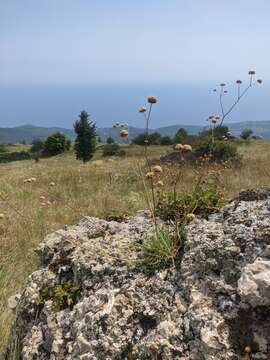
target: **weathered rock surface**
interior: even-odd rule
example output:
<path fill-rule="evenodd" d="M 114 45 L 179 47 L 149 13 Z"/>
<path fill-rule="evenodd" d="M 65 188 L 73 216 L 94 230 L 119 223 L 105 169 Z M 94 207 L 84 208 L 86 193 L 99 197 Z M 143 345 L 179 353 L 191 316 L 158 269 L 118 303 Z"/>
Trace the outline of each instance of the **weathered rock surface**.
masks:
<path fill-rule="evenodd" d="M 17 317 L 6 358 L 10 356 L 16 345 L 18 358 L 26 360 L 35 359 L 82 359 L 142 359 L 215 360 L 233 360 L 242 359 L 245 346 L 251 346 L 251 359 L 270 359 L 270 192 L 264 191 L 243 193 L 219 212 L 206 219 L 195 219 L 185 230 L 185 252 L 177 268 L 156 272 L 152 277 L 142 272 L 137 261 L 140 256 L 137 248 L 147 233 L 153 231 L 151 220 L 146 212 L 141 212 L 121 223 L 104 221 L 94 218 L 85 218 L 77 225 L 68 227 L 47 237 L 38 250 L 40 268 L 30 276 L 28 285 L 23 293 L 17 308 Z M 70 291 L 70 295 L 63 296 L 63 291 Z"/>

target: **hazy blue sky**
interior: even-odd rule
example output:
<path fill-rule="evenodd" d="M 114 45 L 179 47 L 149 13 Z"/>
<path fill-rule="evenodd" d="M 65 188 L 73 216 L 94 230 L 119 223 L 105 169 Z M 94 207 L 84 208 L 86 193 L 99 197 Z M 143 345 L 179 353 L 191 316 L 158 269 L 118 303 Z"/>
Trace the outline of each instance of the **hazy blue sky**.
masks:
<path fill-rule="evenodd" d="M 270 28 L 269 24 L 270 4 L 269 0 L 103 0 L 0 0 L 0 81 L 4 83 L 39 83 L 124 82 L 145 81 L 166 82 L 177 81 L 224 80 L 243 76 L 249 68 L 254 68 L 266 78 L 270 78 L 269 56 Z"/>
<path fill-rule="evenodd" d="M 228 106 L 235 93 L 232 83 L 238 78 L 246 80 L 248 70 L 255 69 L 265 83 L 253 90 L 228 120 L 233 121 L 270 119 L 268 107 L 269 91 L 267 81 L 270 77 L 270 28 L 269 24 L 270 0 L 171 0 L 0 0 L 0 126 L 11 126 L 29 123 L 49 126 L 58 125 L 71 127 L 80 110 L 87 109 L 100 126 L 110 126 L 115 121 L 130 121 L 133 125 L 144 126 L 136 108 L 142 104 L 147 95 L 158 95 L 159 100 L 155 110 L 155 127 L 177 123 L 194 124 L 203 123 L 210 112 L 218 112 L 217 104 L 209 90 L 221 82 L 229 84 Z"/>

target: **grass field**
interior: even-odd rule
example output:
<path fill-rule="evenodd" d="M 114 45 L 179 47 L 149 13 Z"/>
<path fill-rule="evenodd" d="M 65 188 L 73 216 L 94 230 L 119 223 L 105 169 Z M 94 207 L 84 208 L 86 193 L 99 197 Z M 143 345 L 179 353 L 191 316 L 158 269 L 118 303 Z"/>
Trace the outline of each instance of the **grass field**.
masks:
<path fill-rule="evenodd" d="M 5 164 L 0 164 L 0 213 L 4 215 L 0 221 L 0 287 L 1 291 L 0 304 L 0 354 L 6 341 L 13 316 L 7 306 L 7 299 L 15 293 L 19 292 L 26 282 L 27 277 L 36 266 L 36 257 L 34 251 L 37 245 L 47 234 L 68 224 L 75 223 L 85 215 L 102 217 L 117 212 L 131 214 L 137 210 L 146 206 L 142 184 L 138 179 L 137 166 L 141 160 L 142 148 L 133 146 L 127 149 L 127 156 L 123 158 L 113 158 L 103 159 L 99 150 L 92 161 L 85 165 L 75 160 L 74 154 L 70 153 L 47 159 L 43 159 L 38 163 L 31 161 L 22 161 Z M 243 158 L 241 167 L 226 170 L 222 179 L 222 186 L 227 197 L 231 198 L 241 189 L 251 187 L 268 187 L 270 182 L 270 141 L 254 141 L 246 145 L 238 146 Z M 186 189 L 192 187 L 193 181 L 192 170 L 187 168 L 181 181 L 181 186 Z M 170 147 L 150 147 L 150 156 L 156 158 L 170 150 Z M 25 179 L 35 177 L 36 181 L 29 183 L 24 183 Z"/>

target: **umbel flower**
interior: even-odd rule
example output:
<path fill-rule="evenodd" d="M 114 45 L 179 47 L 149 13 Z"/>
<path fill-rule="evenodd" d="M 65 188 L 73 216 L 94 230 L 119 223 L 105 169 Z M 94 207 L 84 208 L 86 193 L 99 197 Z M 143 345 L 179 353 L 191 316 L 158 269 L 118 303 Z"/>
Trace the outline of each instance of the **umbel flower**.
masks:
<path fill-rule="evenodd" d="M 129 133 L 128 132 L 127 130 L 121 130 L 120 132 L 120 136 L 123 138 L 127 137 Z"/>
<path fill-rule="evenodd" d="M 148 103 L 153 104 L 154 104 L 158 101 L 157 100 L 155 96 L 149 96 L 148 99 Z"/>

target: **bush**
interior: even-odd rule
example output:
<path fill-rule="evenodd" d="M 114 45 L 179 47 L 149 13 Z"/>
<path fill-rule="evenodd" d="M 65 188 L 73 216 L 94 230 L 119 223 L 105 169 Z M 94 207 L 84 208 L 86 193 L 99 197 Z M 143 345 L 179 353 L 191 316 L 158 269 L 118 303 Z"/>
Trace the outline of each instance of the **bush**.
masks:
<path fill-rule="evenodd" d="M 175 144 L 179 143 L 186 142 L 187 136 L 188 138 L 188 134 L 187 132 L 184 128 L 180 128 L 177 132 L 175 136 L 173 141 Z"/>
<path fill-rule="evenodd" d="M 244 140 L 248 140 L 251 136 L 253 133 L 253 131 L 252 130 L 247 128 L 248 129 L 243 129 L 243 130 L 240 135 L 240 137 Z"/>
<path fill-rule="evenodd" d="M 106 141 L 107 144 L 111 144 L 115 143 L 115 141 L 113 137 L 108 137 Z"/>
<path fill-rule="evenodd" d="M 160 144 L 163 145 L 170 145 L 174 142 L 172 140 L 169 136 L 165 136 L 161 138 Z"/>
<path fill-rule="evenodd" d="M 114 144 L 108 144 L 104 145 L 103 150 L 103 155 L 104 157 L 109 156 L 125 156 L 125 151 L 122 149 L 120 147 L 117 143 L 112 143 Z"/>
<path fill-rule="evenodd" d="M 31 145 L 30 152 L 33 153 L 41 153 L 43 151 L 44 147 L 44 141 L 37 139 L 32 142 L 32 147 Z"/>
<path fill-rule="evenodd" d="M 46 139 L 46 140 L 44 144 L 43 155 L 46 156 L 54 156 L 65 152 L 69 150 L 71 146 L 71 141 L 63 134 L 59 132 L 56 133 L 51 135 Z"/>
<path fill-rule="evenodd" d="M 158 202 L 156 210 L 157 215 L 166 220 L 170 220 L 179 219 L 185 222 L 185 218 L 188 213 L 193 213 L 191 214 L 206 216 L 217 211 L 226 204 L 226 200 L 224 198 L 222 193 L 215 187 L 210 186 L 205 188 L 201 187 L 197 187 L 190 193 L 186 192 L 182 192 L 175 194 L 171 193 L 167 194 L 165 198 Z"/>
<path fill-rule="evenodd" d="M 231 142 L 230 141 L 220 140 L 215 139 L 213 143 L 212 138 L 207 138 L 199 144 L 195 149 L 195 155 L 199 157 L 211 155 L 211 159 L 215 161 L 239 160 L 239 155 L 238 155 L 236 146 Z"/>
<path fill-rule="evenodd" d="M 149 134 L 147 139 L 148 141 L 148 145 L 160 145 L 161 143 L 161 139 L 162 139 L 161 135 L 157 132 L 154 132 L 156 133 Z M 141 133 L 134 138 L 132 142 L 135 144 L 140 145 L 145 145 L 145 141 L 146 137 L 145 133 Z"/>
<path fill-rule="evenodd" d="M 7 152 L 6 146 L 4 144 L 0 144 L 0 154 L 3 153 Z"/>
<path fill-rule="evenodd" d="M 0 154 L 0 163 L 6 163 L 14 161 L 24 160 L 28 160 L 32 158 L 31 154 L 30 153 L 25 151 L 20 151 L 22 152 L 5 152 Z"/>

